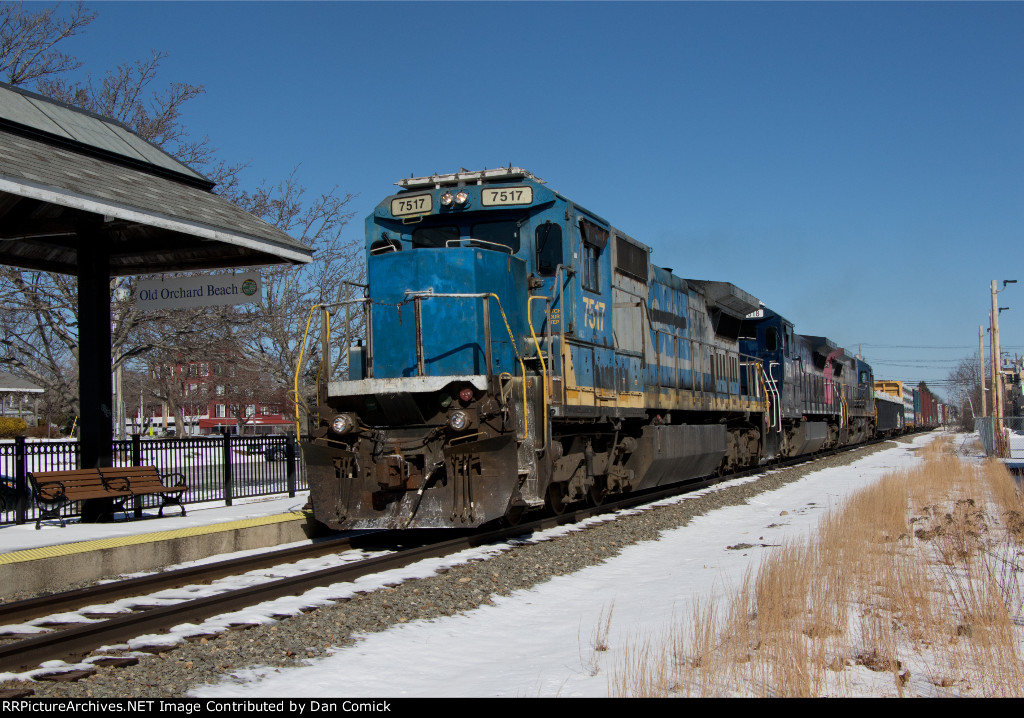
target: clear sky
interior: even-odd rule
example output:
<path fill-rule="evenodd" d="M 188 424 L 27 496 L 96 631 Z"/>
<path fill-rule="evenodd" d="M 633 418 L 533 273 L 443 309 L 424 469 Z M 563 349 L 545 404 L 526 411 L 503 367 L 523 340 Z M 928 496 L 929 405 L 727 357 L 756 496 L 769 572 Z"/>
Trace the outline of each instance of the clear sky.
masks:
<path fill-rule="evenodd" d="M 402 176 L 519 165 L 654 249 L 653 261 L 685 277 L 731 281 L 796 323 L 797 332 L 828 336 L 854 352 L 860 347 L 878 377 L 926 381 L 938 388 L 956 361 L 977 351 L 979 325 L 988 326 L 990 280 L 1019 279 L 999 296 L 1002 349 L 1024 355 L 1024 3 L 606 2 L 344 2 L 94 3 L 98 19 L 67 46 L 96 77 L 121 62 L 169 52 L 159 79 L 205 85 L 206 94 L 188 105 L 186 121 L 194 135 L 207 135 L 226 162 L 249 161 L 246 184 L 282 178 L 298 166 L 298 178 L 315 194 L 334 187 L 356 196 L 349 238 L 361 238 L 362 220 Z"/>

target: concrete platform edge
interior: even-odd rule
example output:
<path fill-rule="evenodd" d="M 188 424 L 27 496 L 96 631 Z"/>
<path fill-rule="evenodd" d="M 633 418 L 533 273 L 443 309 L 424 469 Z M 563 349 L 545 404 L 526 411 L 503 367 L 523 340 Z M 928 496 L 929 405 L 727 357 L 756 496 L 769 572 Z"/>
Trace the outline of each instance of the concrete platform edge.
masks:
<path fill-rule="evenodd" d="M 131 573 L 157 570 L 169 566 L 238 551 L 264 548 L 311 539 L 309 524 L 304 514 L 296 512 L 276 516 L 107 539 L 66 544 L 0 555 L 0 600 L 17 593 L 59 592 L 84 583 Z"/>

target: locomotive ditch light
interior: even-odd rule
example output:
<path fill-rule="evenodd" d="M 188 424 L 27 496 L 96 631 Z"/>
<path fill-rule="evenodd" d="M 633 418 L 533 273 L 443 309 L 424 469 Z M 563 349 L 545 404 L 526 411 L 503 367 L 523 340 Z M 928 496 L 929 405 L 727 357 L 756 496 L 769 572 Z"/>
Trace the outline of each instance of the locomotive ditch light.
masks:
<path fill-rule="evenodd" d="M 358 425 L 355 417 L 351 414 L 340 414 L 335 416 L 331 423 L 331 428 L 334 433 L 341 435 L 347 434 L 355 431 Z"/>
<path fill-rule="evenodd" d="M 440 202 L 443 206 L 448 207 L 452 204 L 454 200 L 454 196 L 450 191 L 446 191 L 440 198 Z"/>
<path fill-rule="evenodd" d="M 469 412 L 461 410 L 456 410 L 449 415 L 448 424 L 451 429 L 455 431 L 463 431 L 474 427 L 474 416 Z"/>

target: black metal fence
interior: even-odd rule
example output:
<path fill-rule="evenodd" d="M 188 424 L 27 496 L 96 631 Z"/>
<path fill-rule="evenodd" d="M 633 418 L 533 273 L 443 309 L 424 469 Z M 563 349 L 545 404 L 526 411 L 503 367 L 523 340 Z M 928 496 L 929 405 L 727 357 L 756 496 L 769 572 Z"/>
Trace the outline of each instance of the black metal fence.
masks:
<path fill-rule="evenodd" d="M 301 455 L 292 435 L 241 436 L 225 435 L 177 439 L 149 439 L 136 434 L 129 440 L 114 442 L 114 466 L 156 466 L 159 472 L 181 474 L 188 487 L 182 503 L 222 502 L 231 506 L 233 499 L 279 494 L 292 496 L 308 487 Z M 68 470 L 80 468 L 80 450 L 78 441 L 29 441 L 19 438 L 11 442 L 0 442 L 0 523 L 22 523 L 36 520 L 38 513 L 27 477 L 28 472 Z M 132 506 L 137 513 L 159 502 L 158 496 L 135 498 Z M 65 508 L 65 517 L 80 516 L 81 506 L 73 504 Z"/>

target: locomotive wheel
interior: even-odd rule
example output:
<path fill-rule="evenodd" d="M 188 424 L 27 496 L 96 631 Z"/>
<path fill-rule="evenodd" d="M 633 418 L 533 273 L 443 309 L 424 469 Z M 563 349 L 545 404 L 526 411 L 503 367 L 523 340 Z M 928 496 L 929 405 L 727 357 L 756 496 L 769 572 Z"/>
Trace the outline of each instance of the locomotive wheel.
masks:
<path fill-rule="evenodd" d="M 570 503 L 568 497 L 567 484 L 564 482 L 553 483 L 548 486 L 545 499 L 546 509 L 555 515 L 562 515 Z"/>
<path fill-rule="evenodd" d="M 603 478 L 595 477 L 594 483 L 588 488 L 587 495 L 587 503 L 592 506 L 600 506 L 605 500 L 608 494 L 605 482 Z"/>

